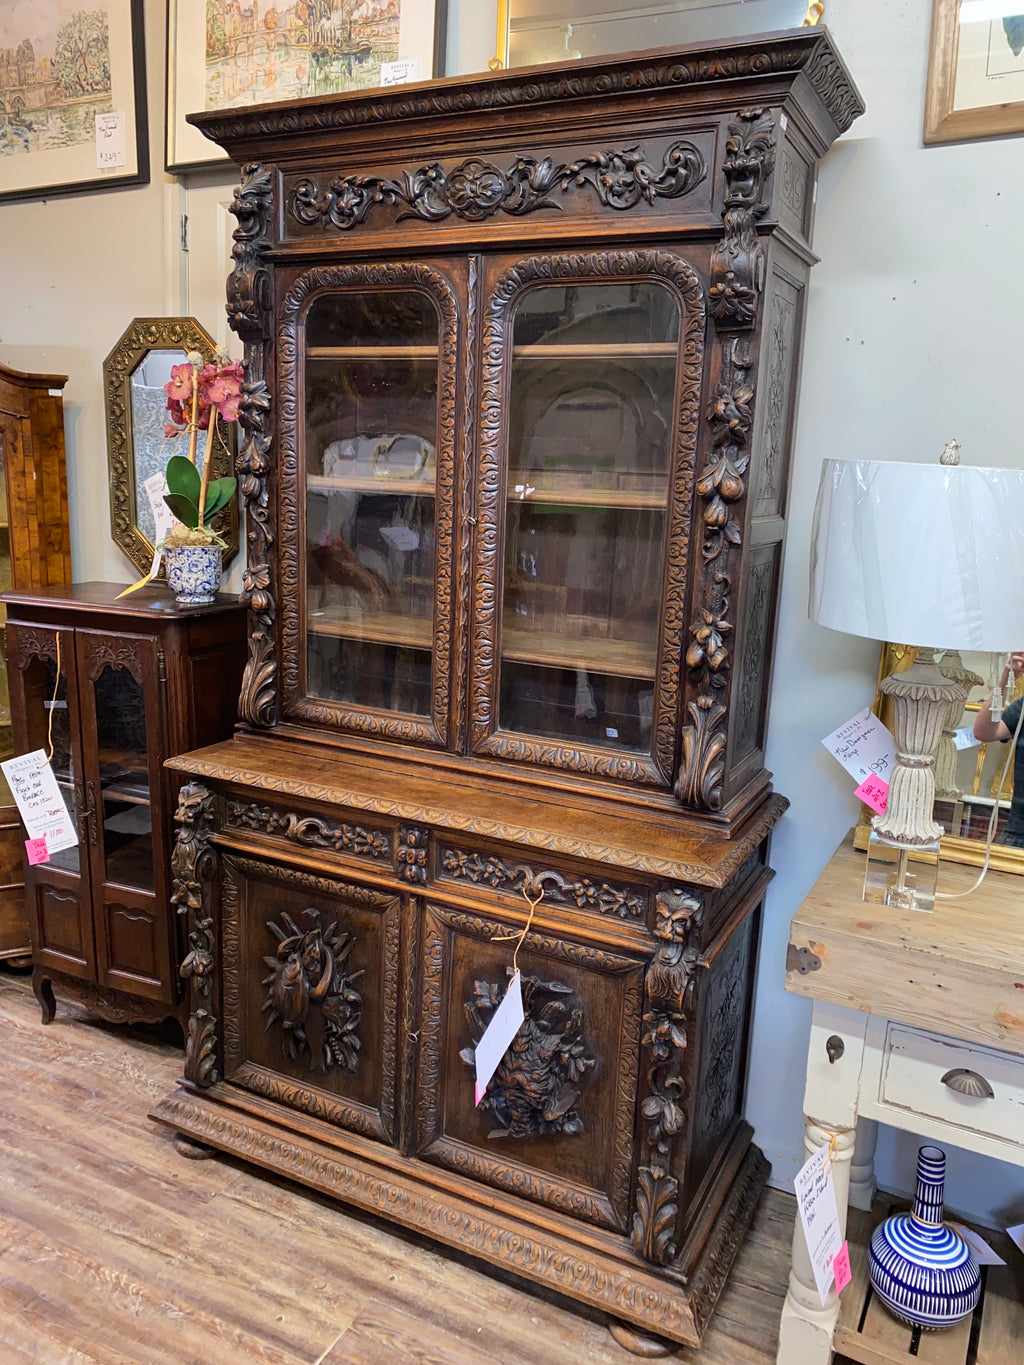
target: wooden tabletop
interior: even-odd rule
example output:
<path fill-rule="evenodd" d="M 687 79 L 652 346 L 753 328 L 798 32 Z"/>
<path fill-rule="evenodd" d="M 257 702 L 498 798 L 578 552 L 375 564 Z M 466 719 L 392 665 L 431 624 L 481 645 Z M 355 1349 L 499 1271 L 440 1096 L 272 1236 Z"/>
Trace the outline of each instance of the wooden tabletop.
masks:
<path fill-rule="evenodd" d="M 861 900 L 866 855 L 854 850 L 847 836 L 792 920 L 786 987 L 791 992 L 1024 1055 L 1024 877 L 990 870 L 978 891 L 949 900 L 936 899 L 934 913 L 900 911 Z M 978 869 L 942 861 L 939 870 L 938 891 L 964 893 L 975 881 Z"/>

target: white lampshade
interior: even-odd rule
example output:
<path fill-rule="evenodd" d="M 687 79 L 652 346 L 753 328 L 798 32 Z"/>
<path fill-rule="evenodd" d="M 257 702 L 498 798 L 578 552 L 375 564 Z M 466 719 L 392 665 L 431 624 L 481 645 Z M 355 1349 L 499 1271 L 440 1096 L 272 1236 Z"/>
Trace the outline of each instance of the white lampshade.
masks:
<path fill-rule="evenodd" d="M 826 459 L 823 464 L 813 531 L 809 615 L 815 622 L 846 633 L 915 646 L 1000 652 L 1024 648 L 1024 470 L 882 461 Z"/>

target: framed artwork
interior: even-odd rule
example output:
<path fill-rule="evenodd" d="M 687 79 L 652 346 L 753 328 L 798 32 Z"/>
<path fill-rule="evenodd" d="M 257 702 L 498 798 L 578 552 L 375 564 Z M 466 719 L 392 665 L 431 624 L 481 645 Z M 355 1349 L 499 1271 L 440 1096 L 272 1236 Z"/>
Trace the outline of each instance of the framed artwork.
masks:
<path fill-rule="evenodd" d="M 1024 132 L 1024 0 L 933 0 L 932 25 L 923 142 L 928 145 Z"/>
<path fill-rule="evenodd" d="M 824 14 L 825 0 L 723 0 L 507 0 L 505 0 L 498 0 L 498 34 L 493 69 L 556 62 L 694 42 L 707 42 L 817 24 Z"/>
<path fill-rule="evenodd" d="M 292 0 L 169 0 L 168 21 L 167 116 L 166 166 L 170 172 L 227 162 L 228 158 L 185 120 L 187 114 L 293 100 L 415 81 L 442 74 L 447 0 Z"/>
<path fill-rule="evenodd" d="M 47 4 L 0 0 L 0 202 L 39 198 L 149 183 L 149 159 L 142 0 L 47 0 Z"/>

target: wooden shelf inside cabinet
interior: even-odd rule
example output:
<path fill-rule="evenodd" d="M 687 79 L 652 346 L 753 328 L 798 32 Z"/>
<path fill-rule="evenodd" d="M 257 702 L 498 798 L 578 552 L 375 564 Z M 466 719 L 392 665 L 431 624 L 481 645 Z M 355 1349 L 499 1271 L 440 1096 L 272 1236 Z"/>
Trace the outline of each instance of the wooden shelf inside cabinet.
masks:
<path fill-rule="evenodd" d="M 124 782 L 113 782 L 101 788 L 104 800 L 126 804 L 149 805 L 151 800 L 148 784 Z"/>
<path fill-rule="evenodd" d="M 653 493 L 641 490 L 630 490 L 587 488 L 533 488 L 528 481 L 524 485 L 510 487 L 506 497 L 509 502 L 551 505 L 558 507 L 575 507 L 601 509 L 632 509 L 665 512 L 666 497 L 665 493 Z"/>
<path fill-rule="evenodd" d="M 310 633 L 428 651 L 432 648 L 433 624 L 431 618 L 407 616 L 384 612 L 368 613 L 352 616 L 337 611 L 318 614 L 311 613 L 306 626 Z"/>
<path fill-rule="evenodd" d="M 850 1209 L 848 1228 L 853 1280 L 841 1297 L 839 1318 L 833 1340 L 837 1365 L 847 1361 L 865 1365 L 1014 1365 L 1020 1360 L 1020 1343 L 1024 1338 L 1024 1286 L 1018 1265 L 1019 1253 L 1009 1242 L 986 1229 L 980 1230 L 983 1237 L 1007 1262 L 1006 1266 L 988 1267 L 984 1274 L 982 1295 L 974 1315 L 951 1328 L 937 1333 L 917 1332 L 895 1320 L 871 1294 L 867 1270 L 868 1247 L 873 1230 L 889 1212 L 890 1200 L 879 1198 L 870 1213 Z M 972 1342 L 976 1318 L 981 1322 L 976 1341 Z"/>
<path fill-rule="evenodd" d="M 435 358 L 439 355 L 437 345 L 396 345 L 392 346 L 312 346 L 306 348 L 306 358 L 315 360 L 346 359 L 356 360 L 385 359 Z"/>
<path fill-rule="evenodd" d="M 383 495 L 412 495 L 432 498 L 437 494 L 433 483 L 415 479 L 389 478 L 380 478 L 372 476 L 343 476 L 307 475 L 307 487 L 309 491 L 328 493 L 333 491 L 369 493 Z"/>
<path fill-rule="evenodd" d="M 640 642 L 567 636 L 563 633 L 507 630 L 502 633 L 501 655 L 504 659 L 546 667 L 565 668 L 584 668 L 594 673 L 638 679 L 655 679 L 656 649 Z"/>
<path fill-rule="evenodd" d="M 618 359 L 677 358 L 679 345 L 675 342 L 625 343 L 529 344 L 513 347 L 513 359 L 527 358 L 546 359 Z"/>

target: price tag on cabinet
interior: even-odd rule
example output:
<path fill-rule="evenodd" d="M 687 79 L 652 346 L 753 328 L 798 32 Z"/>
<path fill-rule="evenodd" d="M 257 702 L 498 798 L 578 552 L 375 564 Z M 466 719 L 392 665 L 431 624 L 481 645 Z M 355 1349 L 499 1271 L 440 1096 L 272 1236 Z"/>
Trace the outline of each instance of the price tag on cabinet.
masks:
<path fill-rule="evenodd" d="M 798 1209 L 821 1303 L 825 1305 L 834 1280 L 833 1263 L 844 1246 L 830 1162 L 830 1146 L 818 1148 L 796 1175 L 794 1183 L 798 1204 Z"/>
<path fill-rule="evenodd" d="M 50 855 L 77 844 L 78 840 L 72 820 L 46 753 L 42 748 L 31 753 L 17 756 L 0 763 L 13 795 L 30 840 L 45 838 L 46 850 Z"/>
<path fill-rule="evenodd" d="M 522 997 L 520 972 L 516 971 L 511 980 L 507 991 L 475 1049 L 476 1084 L 475 1089 L 475 1104 L 479 1105 L 483 1098 L 490 1080 L 525 1019 Z"/>

